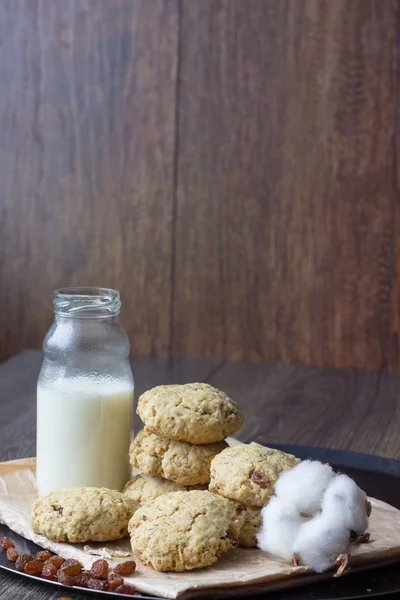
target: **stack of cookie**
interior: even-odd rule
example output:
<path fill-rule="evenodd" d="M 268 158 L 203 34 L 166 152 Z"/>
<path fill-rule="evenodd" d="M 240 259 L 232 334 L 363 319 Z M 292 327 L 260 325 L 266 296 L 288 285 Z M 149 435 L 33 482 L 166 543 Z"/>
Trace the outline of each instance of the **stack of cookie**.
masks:
<path fill-rule="evenodd" d="M 238 525 L 237 537 L 241 546 L 250 547 L 258 546 L 256 536 L 262 524 L 261 509 L 267 503 L 274 492 L 274 485 L 282 471 L 289 470 L 301 461 L 292 455 L 256 444 L 249 445 L 237 445 L 225 449 L 211 461 L 209 490 L 226 498 L 233 502 L 235 506 Z"/>
<path fill-rule="evenodd" d="M 134 477 L 125 487 L 124 493 L 137 503 L 137 507 L 166 493 L 196 489 L 206 489 L 210 480 L 210 463 L 227 445 L 224 439 L 235 432 L 241 427 L 244 418 L 236 403 L 223 392 L 207 384 L 199 383 L 181 385 L 169 385 L 159 386 L 147 391 L 139 398 L 137 412 L 145 425 L 133 441 L 130 448 L 130 461 L 133 467 L 140 469 L 143 473 Z"/>

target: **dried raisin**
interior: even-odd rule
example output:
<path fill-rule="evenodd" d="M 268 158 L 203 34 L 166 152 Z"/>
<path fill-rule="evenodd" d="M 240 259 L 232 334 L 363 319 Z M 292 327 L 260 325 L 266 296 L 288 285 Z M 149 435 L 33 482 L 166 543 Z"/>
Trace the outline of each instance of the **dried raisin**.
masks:
<path fill-rule="evenodd" d="M 81 563 L 78 561 L 74 559 L 68 559 L 61 565 L 60 570 L 61 570 L 67 575 L 71 576 L 75 576 L 79 575 L 82 571 L 83 568 Z"/>
<path fill-rule="evenodd" d="M 45 564 L 49 564 L 50 563 L 55 565 L 58 570 L 63 564 L 65 562 L 63 558 L 57 555 L 55 555 L 45 561 Z"/>
<path fill-rule="evenodd" d="M 135 595 L 136 593 L 136 588 L 130 585 L 123 584 L 123 585 L 118 586 L 114 591 L 117 593 L 128 595 Z"/>
<path fill-rule="evenodd" d="M 47 579 L 53 579 L 56 577 L 57 573 L 57 568 L 54 564 L 50 563 L 48 563 L 43 565 L 42 572 L 42 576 Z"/>
<path fill-rule="evenodd" d="M 41 561 L 43 562 L 51 558 L 51 554 L 49 551 L 45 550 L 41 551 L 39 551 L 36 555 L 36 559 L 37 561 Z"/>
<path fill-rule="evenodd" d="M 124 584 L 124 580 L 123 577 L 117 574 L 113 573 L 111 573 L 108 577 L 109 586 L 110 590 L 114 590 L 119 586 Z"/>
<path fill-rule="evenodd" d="M 100 579 L 107 579 L 108 576 L 109 566 L 107 561 L 103 559 L 99 559 L 95 561 L 94 561 L 92 565 L 91 566 L 90 573 L 92 577 Z"/>
<path fill-rule="evenodd" d="M 74 586 L 85 587 L 83 588 L 87 587 L 87 583 L 90 577 L 91 576 L 87 573 L 82 573 L 74 577 Z"/>
<path fill-rule="evenodd" d="M 262 488 L 266 489 L 271 485 L 271 481 L 265 477 L 265 475 L 260 471 L 255 470 L 252 474 L 251 476 L 251 480 Z"/>
<path fill-rule="evenodd" d="M 0 539 L 0 545 L 3 550 L 7 550 L 10 548 L 14 548 L 15 546 L 15 545 L 9 538 L 5 537 L 4 537 Z"/>
<path fill-rule="evenodd" d="M 27 563 L 34 560 L 33 557 L 27 554 L 20 554 L 17 559 L 15 565 L 16 569 L 19 571 L 24 571 L 24 568 Z"/>
<path fill-rule="evenodd" d="M 119 575 L 126 576 L 132 575 L 134 573 L 136 568 L 136 564 L 134 560 L 129 560 L 131 561 L 126 561 L 122 563 L 120 563 L 114 568 L 113 572 Z"/>
<path fill-rule="evenodd" d="M 10 562 L 14 562 L 16 561 L 18 557 L 18 553 L 16 549 L 14 548 L 8 548 L 7 551 L 6 556 L 7 554 L 7 558 Z"/>
<path fill-rule="evenodd" d="M 63 570 L 59 569 L 57 573 L 57 578 L 60 583 L 66 586 L 73 586 L 74 584 L 74 577 L 71 576 L 65 573 Z"/>
<path fill-rule="evenodd" d="M 24 572 L 31 575 L 34 574 L 38 574 L 42 572 L 43 564 L 43 563 L 39 561 L 32 560 L 28 562 L 27 562 L 24 567 Z"/>
<path fill-rule="evenodd" d="M 94 578 L 89 578 L 87 582 L 87 588 L 102 591 L 107 591 L 109 590 L 109 586 L 108 581 L 96 579 Z"/>

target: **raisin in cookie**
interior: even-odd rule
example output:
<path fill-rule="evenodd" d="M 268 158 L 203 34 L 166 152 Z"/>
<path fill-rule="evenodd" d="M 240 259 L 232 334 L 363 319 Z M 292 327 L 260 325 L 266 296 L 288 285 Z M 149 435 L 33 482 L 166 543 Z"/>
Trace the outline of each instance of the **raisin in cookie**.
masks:
<path fill-rule="evenodd" d="M 290 469 L 301 461 L 295 456 L 273 449 L 254 444 L 255 445 L 237 445 L 224 450 L 212 460 L 210 473 L 211 477 L 209 490 L 217 493 L 227 498 L 255 507 L 262 507 L 268 500 L 273 493 L 273 487 L 280 473 Z"/>
<path fill-rule="evenodd" d="M 203 445 L 195 445 L 183 442 L 178 442 L 155 434 L 145 428 L 136 437 L 132 442 L 130 448 L 130 461 L 133 466 L 152 476 L 164 478 L 184 486 L 209 483 L 210 479 L 210 465 L 213 458 L 227 446 L 225 442 Z"/>
<path fill-rule="evenodd" d="M 238 545 L 244 547 L 257 547 L 258 544 L 256 536 L 261 528 L 262 524 L 261 509 L 244 505 L 235 501 L 231 501 L 234 506 L 236 517 L 235 521 L 238 525 L 238 529 L 233 531 L 234 535 L 238 538 Z"/>
<path fill-rule="evenodd" d="M 117 491 L 104 488 L 66 488 L 40 497 L 34 502 L 32 510 L 32 522 L 34 531 L 53 541 L 60 542 L 81 543 L 91 541 L 108 541 L 120 539 L 128 535 L 127 527 L 129 520 L 134 511 L 131 501 L 123 494 Z"/>
<path fill-rule="evenodd" d="M 158 386 L 146 392 L 139 398 L 137 412 L 141 419 L 153 432 L 171 439 L 196 444 L 208 444 L 220 441 L 236 432 L 242 426 L 244 417 L 237 404 L 223 392 L 207 384 L 199 383 L 192 383 L 183 385 L 168 385 Z"/>
<path fill-rule="evenodd" d="M 237 544 L 237 540 L 232 534 L 233 521 L 235 513 L 232 503 L 217 495 L 206 491 L 191 491 L 187 492 L 173 492 L 149 502 L 135 512 L 129 523 L 129 529 L 133 554 L 158 571 L 182 571 L 205 567 L 215 563 L 219 557 Z"/>

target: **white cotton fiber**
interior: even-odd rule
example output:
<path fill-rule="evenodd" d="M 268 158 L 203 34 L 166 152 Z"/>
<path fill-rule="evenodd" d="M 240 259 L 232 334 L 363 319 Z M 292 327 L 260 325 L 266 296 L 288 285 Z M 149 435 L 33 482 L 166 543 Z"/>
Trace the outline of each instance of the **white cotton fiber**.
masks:
<path fill-rule="evenodd" d="M 368 514 L 367 497 L 364 491 L 356 485 L 356 483 L 346 475 L 342 474 L 336 476 L 327 489 L 324 496 L 322 505 L 323 513 L 330 514 L 335 521 L 342 520 L 349 531 L 353 531 L 358 535 L 364 533 L 368 526 Z"/>
<path fill-rule="evenodd" d="M 347 553 L 349 548 L 350 540 L 349 532 L 346 526 L 341 522 L 337 522 L 328 515 L 322 513 L 302 525 L 293 546 L 293 552 L 300 559 L 300 564 L 309 566 L 317 573 L 323 572 L 333 567 L 338 556 L 343 553 Z"/>
<path fill-rule="evenodd" d="M 324 492 L 335 476 L 334 472 L 328 464 L 324 464 L 318 461 L 305 460 L 290 470 L 282 473 L 275 484 L 275 494 L 279 497 L 290 500 L 296 507 L 298 511 L 309 515 L 313 515 L 321 509 L 321 503 Z"/>
<path fill-rule="evenodd" d="M 359 488 L 352 479 L 342 474 L 334 477 L 324 493 L 322 504 L 322 512 L 300 527 L 298 536 L 293 546 L 294 553 L 299 557 L 301 564 L 309 566 L 318 573 L 333 567 L 338 555 L 348 552 L 350 545 L 350 531 L 354 531 L 359 535 L 365 532 L 368 526 L 367 507 L 367 497 L 364 491 Z"/>
<path fill-rule="evenodd" d="M 300 564 L 310 566 L 315 572 L 320 573 L 333 567 L 339 555 L 348 555 L 351 539 L 351 532 L 355 532 L 358 536 L 364 533 L 368 526 L 368 512 L 370 508 L 366 494 L 346 475 L 336 475 L 330 466 L 316 461 L 307 460 L 288 471 L 281 474 L 275 485 L 275 495 L 262 510 L 262 527 L 257 537 L 259 547 L 263 550 L 287 559 L 298 558 Z M 314 515 L 310 519 L 305 515 Z"/>
<path fill-rule="evenodd" d="M 289 501 L 273 496 L 265 507 L 261 510 L 262 522 L 262 527 L 257 536 L 258 545 L 263 551 L 278 555 L 279 557 L 290 560 L 293 555 L 293 545 L 298 533 L 300 526 L 307 520 L 301 517 L 295 505 Z"/>

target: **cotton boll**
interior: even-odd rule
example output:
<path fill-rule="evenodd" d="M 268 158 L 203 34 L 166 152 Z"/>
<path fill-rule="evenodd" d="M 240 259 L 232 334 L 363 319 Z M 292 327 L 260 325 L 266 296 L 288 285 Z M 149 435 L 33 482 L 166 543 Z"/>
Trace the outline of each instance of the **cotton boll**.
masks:
<path fill-rule="evenodd" d="M 275 484 L 275 494 L 279 497 L 289 499 L 296 506 L 298 511 L 305 514 L 312 515 L 321 509 L 321 504 L 324 492 L 335 476 L 335 474 L 331 467 L 318 461 L 305 460 L 290 470 L 282 473 Z"/>
<path fill-rule="evenodd" d="M 301 526 L 297 537 L 293 546 L 294 555 L 299 559 L 300 564 L 309 566 L 317 573 L 323 572 L 333 567 L 338 556 L 348 552 L 350 543 L 349 531 L 344 523 L 332 520 L 331 515 L 327 515 L 322 513 L 305 523 Z"/>
<path fill-rule="evenodd" d="M 338 475 L 333 477 L 324 494 L 322 502 L 322 512 L 300 527 L 298 536 L 293 546 L 294 553 L 301 563 L 309 566 L 315 571 L 319 573 L 327 570 L 334 565 L 339 555 L 346 555 L 350 545 L 350 531 L 354 531 L 358 536 L 367 530 L 368 522 L 368 506 L 366 494 L 347 475 Z M 338 573 L 342 573 L 346 567 L 345 562 Z"/>
<path fill-rule="evenodd" d="M 346 475 L 342 474 L 336 476 L 328 487 L 323 498 L 322 509 L 325 514 L 329 513 L 334 518 L 339 519 L 344 522 L 349 531 L 353 531 L 358 535 L 364 533 L 368 527 L 368 518 L 369 508 L 366 494 L 351 478 Z"/>
<path fill-rule="evenodd" d="M 275 554 L 285 559 L 291 559 L 293 555 L 293 545 L 299 531 L 300 526 L 307 520 L 300 516 L 296 507 L 291 502 L 274 496 L 265 507 L 261 510 L 262 522 L 262 527 L 257 536 L 258 545 L 263 551 Z"/>

